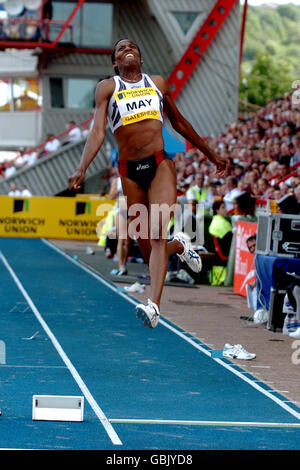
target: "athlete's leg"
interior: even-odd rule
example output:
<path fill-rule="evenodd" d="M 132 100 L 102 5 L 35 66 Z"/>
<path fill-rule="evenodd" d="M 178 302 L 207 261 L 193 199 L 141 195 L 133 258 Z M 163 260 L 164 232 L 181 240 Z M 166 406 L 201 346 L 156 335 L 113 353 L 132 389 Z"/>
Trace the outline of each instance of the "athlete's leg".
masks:
<path fill-rule="evenodd" d="M 174 210 L 177 198 L 176 183 L 176 174 L 173 162 L 170 160 L 164 160 L 158 167 L 154 178 L 150 186 L 148 193 L 150 216 L 150 240 L 152 249 L 149 263 L 149 267 L 151 279 L 151 300 L 159 307 L 170 254 L 179 253 L 183 251 L 182 245 L 177 240 L 168 243 L 167 238 L 167 229 L 172 213 Z"/>
<path fill-rule="evenodd" d="M 135 236 L 145 262 L 149 265 L 151 250 L 151 246 L 149 238 L 149 222 L 148 199 L 147 193 L 137 183 L 126 177 L 121 176 L 123 192 L 127 199 L 127 207 L 129 215 L 129 237 Z"/>

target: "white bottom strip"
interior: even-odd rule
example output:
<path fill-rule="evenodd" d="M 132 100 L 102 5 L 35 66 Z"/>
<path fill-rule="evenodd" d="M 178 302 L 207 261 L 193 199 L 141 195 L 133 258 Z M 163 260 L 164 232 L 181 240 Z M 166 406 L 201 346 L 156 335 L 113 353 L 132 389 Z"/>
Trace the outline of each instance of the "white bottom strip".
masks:
<path fill-rule="evenodd" d="M 258 422 L 247 422 L 215 421 L 205 421 L 183 420 L 171 420 L 137 419 L 109 419 L 110 422 L 114 424 L 158 424 L 173 425 L 210 426 L 227 426 L 260 427 L 293 427 L 300 428 L 300 423 L 280 423 Z"/>

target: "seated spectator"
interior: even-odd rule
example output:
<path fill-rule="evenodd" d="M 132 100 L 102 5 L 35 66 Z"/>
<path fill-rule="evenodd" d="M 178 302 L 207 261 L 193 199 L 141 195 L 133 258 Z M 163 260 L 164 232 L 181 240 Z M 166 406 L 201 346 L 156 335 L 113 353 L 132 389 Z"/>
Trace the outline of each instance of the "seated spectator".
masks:
<path fill-rule="evenodd" d="M 214 202 L 215 200 L 219 200 L 221 199 L 219 194 L 219 190 L 218 190 L 221 185 L 221 182 L 219 181 L 212 181 L 209 185 L 209 189 L 212 194 L 214 198 Z"/>
<path fill-rule="evenodd" d="M 257 182 L 258 190 L 260 199 L 269 199 L 270 190 L 271 188 L 266 178 L 260 178 Z"/>
<path fill-rule="evenodd" d="M 246 181 L 242 179 L 241 181 L 238 181 L 238 183 L 237 187 L 239 191 L 240 192 L 247 191 L 249 190 L 249 186 Z"/>
<path fill-rule="evenodd" d="M 15 183 L 12 183 L 10 186 L 10 191 L 8 192 L 8 196 L 15 197 L 21 196 L 21 192 L 18 189 Z"/>
<path fill-rule="evenodd" d="M 20 191 L 20 195 L 23 197 L 31 197 L 32 195 L 32 193 L 28 190 L 27 186 L 23 184 L 24 185 L 21 185 Z"/>
<path fill-rule="evenodd" d="M 278 170 L 279 174 L 278 180 L 280 180 L 286 177 L 290 173 L 289 169 L 289 165 L 288 164 L 284 162 L 284 163 L 279 164 Z M 286 184 L 289 186 L 291 183 L 292 182 L 292 178 L 287 178 L 289 179 L 285 179 L 284 182 Z"/>
<path fill-rule="evenodd" d="M 66 126 L 66 128 L 68 132 L 67 136 L 63 139 L 63 141 L 62 145 L 66 145 L 80 140 L 82 138 L 82 134 L 80 128 L 77 126 L 76 125 L 74 121 L 70 121 Z"/>
<path fill-rule="evenodd" d="M 300 162 L 300 135 L 295 135 L 292 142 L 293 142 L 293 146 L 294 152 L 291 157 L 290 164 L 291 165 L 293 165 Z"/>
<path fill-rule="evenodd" d="M 281 140 L 283 143 L 287 143 L 287 144 L 291 143 L 293 134 L 295 127 L 295 125 L 291 122 L 284 122 L 282 125 L 283 130 L 283 134 Z"/>
<path fill-rule="evenodd" d="M 244 177 L 245 173 L 244 167 L 240 164 L 236 164 L 234 168 L 234 175 L 239 182 L 243 177 Z"/>
<path fill-rule="evenodd" d="M 260 162 L 259 162 L 258 166 L 258 170 L 259 174 L 263 176 L 264 177 L 265 177 L 265 173 L 268 162 L 262 161 Z"/>
<path fill-rule="evenodd" d="M 227 213 L 233 211 L 234 207 L 234 201 L 237 196 L 241 193 L 238 188 L 238 182 L 236 178 L 232 176 L 229 176 L 226 181 L 226 192 L 223 200 L 224 200 L 225 205 Z"/>
<path fill-rule="evenodd" d="M 44 146 L 43 155 L 55 152 L 61 145 L 61 144 L 60 140 L 56 138 L 53 134 L 47 134 L 46 138 L 46 142 Z"/>
<path fill-rule="evenodd" d="M 279 163 L 277 161 L 273 161 L 267 165 L 265 173 L 265 176 L 268 180 L 271 185 L 274 185 L 277 179 Z"/>
<path fill-rule="evenodd" d="M 187 202 L 191 202 L 191 204 L 194 200 L 198 202 L 196 203 L 202 202 L 206 212 L 210 212 L 214 201 L 214 197 L 210 189 L 204 186 L 204 177 L 202 173 L 198 172 L 195 176 L 194 184 L 187 190 L 186 194 Z"/>
<path fill-rule="evenodd" d="M 259 194 L 258 182 L 256 181 L 251 184 L 249 192 L 251 196 L 258 198 L 259 198 L 260 192 Z"/>
<path fill-rule="evenodd" d="M 262 196 L 258 199 L 269 200 L 274 200 L 275 198 L 275 188 L 273 186 L 269 186 L 269 187 L 264 196 Z"/>
<path fill-rule="evenodd" d="M 256 169 L 251 169 L 251 170 L 247 172 L 244 178 L 244 181 L 251 187 L 252 184 L 257 182 L 259 178 L 260 174 L 258 170 Z"/>
<path fill-rule="evenodd" d="M 30 165 L 34 164 L 37 160 L 38 158 L 38 154 L 36 151 L 32 151 L 32 149 L 28 147 L 23 155 L 21 155 L 21 166 Z"/>
<path fill-rule="evenodd" d="M 291 190 L 290 186 L 288 185 L 284 182 L 279 185 L 282 195 L 282 196 L 290 194 Z"/>
<path fill-rule="evenodd" d="M 276 201 L 280 199 L 281 199 L 282 195 L 281 189 L 279 187 L 275 187 L 277 188 L 274 188 L 274 192 L 273 197 L 275 201 L 276 199 Z"/>
<path fill-rule="evenodd" d="M 280 155 L 278 159 L 278 160 L 280 164 L 282 163 L 287 164 L 288 168 L 290 165 L 291 158 L 293 154 L 293 149 L 294 147 L 292 143 L 284 142 L 281 143 Z"/>
<path fill-rule="evenodd" d="M 16 168 L 13 161 L 12 160 L 5 163 L 5 177 L 6 179 L 12 176 L 13 176 L 16 171 Z"/>
<path fill-rule="evenodd" d="M 187 184 L 192 184 L 193 181 L 195 176 L 196 171 L 193 165 L 191 165 L 193 164 L 188 162 L 185 166 L 184 170 L 183 179 L 184 183 Z"/>

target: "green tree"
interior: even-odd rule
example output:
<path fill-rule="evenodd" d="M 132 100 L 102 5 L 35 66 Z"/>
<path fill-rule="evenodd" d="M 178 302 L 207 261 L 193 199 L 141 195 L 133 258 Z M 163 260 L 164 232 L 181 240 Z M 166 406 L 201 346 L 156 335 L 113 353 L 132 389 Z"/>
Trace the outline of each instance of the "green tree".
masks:
<path fill-rule="evenodd" d="M 271 54 L 260 51 L 256 55 L 251 70 L 247 73 L 242 73 L 240 88 L 240 99 L 256 105 L 264 106 L 267 102 L 272 100 L 277 96 L 283 96 L 285 92 L 293 90 L 291 88 L 292 83 L 295 79 L 291 73 L 291 65 L 285 61 L 277 62 Z"/>
<path fill-rule="evenodd" d="M 297 49 L 299 50 L 300 36 L 300 6 L 290 4 L 286 5 L 281 5 L 276 8 L 267 8 L 263 6 L 257 7 L 250 6 L 248 9 L 243 58 L 246 64 L 247 68 L 254 63 L 256 55 L 260 52 L 264 52 L 272 54 L 274 60 L 281 64 L 282 61 L 290 63 L 292 67 L 291 73 L 295 79 L 300 78 L 300 67 L 299 56 Z"/>
<path fill-rule="evenodd" d="M 281 17 L 285 17 L 290 19 L 291 20 L 296 21 L 294 20 L 300 21 L 300 9 L 296 5 L 290 4 L 286 4 L 288 5 L 278 5 L 276 10 Z"/>

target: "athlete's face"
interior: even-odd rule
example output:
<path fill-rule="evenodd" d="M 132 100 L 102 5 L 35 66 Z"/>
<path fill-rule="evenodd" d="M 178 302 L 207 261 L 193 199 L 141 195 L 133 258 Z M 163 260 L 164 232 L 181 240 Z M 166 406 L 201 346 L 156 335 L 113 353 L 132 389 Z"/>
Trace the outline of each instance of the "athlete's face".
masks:
<path fill-rule="evenodd" d="M 120 67 L 132 66 L 141 67 L 142 62 L 139 50 L 136 44 L 130 40 L 125 39 L 120 41 L 117 45 L 115 51 L 115 60 L 113 65 L 118 67 L 120 70 Z"/>

